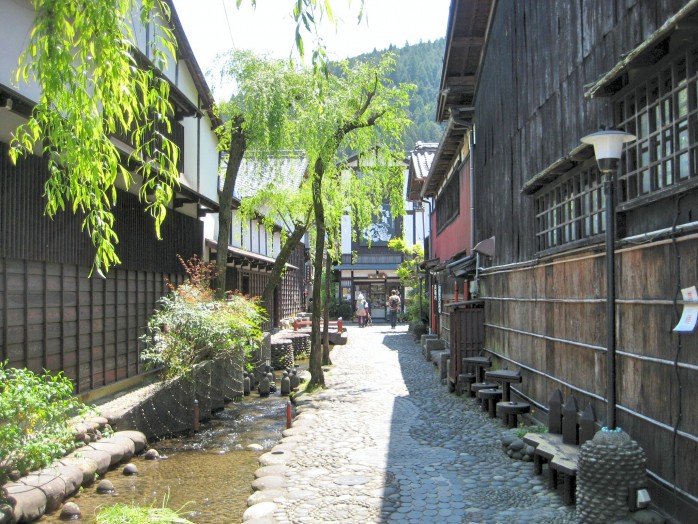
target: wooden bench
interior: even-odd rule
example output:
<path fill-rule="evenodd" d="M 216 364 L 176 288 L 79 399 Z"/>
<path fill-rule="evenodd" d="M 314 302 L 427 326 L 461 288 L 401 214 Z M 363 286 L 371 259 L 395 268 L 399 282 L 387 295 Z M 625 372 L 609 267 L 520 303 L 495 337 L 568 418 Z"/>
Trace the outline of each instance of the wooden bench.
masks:
<path fill-rule="evenodd" d="M 304 327 L 308 327 L 312 326 L 312 320 L 294 320 L 293 325 L 295 332 Z M 343 321 L 341 318 L 336 321 L 329 321 L 329 328 L 335 328 L 337 333 L 343 333 Z M 321 330 L 324 325 L 324 321 L 320 321 Z"/>

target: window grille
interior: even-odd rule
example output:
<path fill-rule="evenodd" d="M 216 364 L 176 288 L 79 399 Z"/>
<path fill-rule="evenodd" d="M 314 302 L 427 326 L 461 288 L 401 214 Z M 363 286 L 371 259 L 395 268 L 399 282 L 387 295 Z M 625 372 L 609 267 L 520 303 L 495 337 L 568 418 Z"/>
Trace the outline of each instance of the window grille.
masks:
<path fill-rule="evenodd" d="M 661 64 L 653 74 L 643 76 L 642 82 L 635 83 L 620 94 L 614 104 L 617 126 L 637 136 L 637 140 L 629 144 L 621 161 L 618 184 L 618 197 L 621 204 L 635 201 L 640 205 L 643 199 L 659 192 L 666 192 L 696 177 L 698 130 L 698 46 L 687 51 L 672 55 L 671 59 Z"/>
<path fill-rule="evenodd" d="M 538 251 L 542 251 L 596 236 L 605 232 L 605 219 L 604 215 L 605 201 L 602 183 L 602 176 L 594 162 L 588 162 L 553 184 L 547 186 L 536 195 L 535 202 L 537 245 Z"/>

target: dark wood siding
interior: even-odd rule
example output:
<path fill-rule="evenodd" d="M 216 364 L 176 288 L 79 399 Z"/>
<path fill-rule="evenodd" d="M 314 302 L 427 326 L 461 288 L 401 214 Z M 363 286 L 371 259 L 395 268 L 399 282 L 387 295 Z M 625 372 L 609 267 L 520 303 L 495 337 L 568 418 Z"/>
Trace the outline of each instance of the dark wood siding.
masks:
<path fill-rule="evenodd" d="M 535 410 L 543 416 L 551 392 L 559 387 L 565 398 L 574 393 L 583 408 L 591 402 L 599 419 L 604 419 L 606 394 L 605 257 L 598 237 L 552 254 L 536 253 L 533 198 L 520 193 L 524 184 L 579 146 L 581 137 L 605 125 L 614 127 L 614 98 L 584 98 L 585 87 L 596 81 L 627 53 L 646 39 L 688 1 L 683 0 L 650 2 L 635 0 L 524 0 L 515 2 L 498 2 L 482 67 L 476 102 L 474 161 L 475 242 L 496 236 L 496 253 L 481 274 L 481 297 L 485 302 L 485 349 L 495 357 L 496 365 L 521 370 L 524 378 L 517 391 L 536 405 Z M 679 336 L 671 331 L 682 309 L 672 304 L 680 289 L 698 281 L 695 262 L 698 256 L 698 236 L 688 231 L 675 234 L 654 235 L 618 246 L 616 257 L 618 424 L 643 446 L 648 458 L 653 500 L 672 510 L 679 521 L 692 522 L 698 518 L 698 478 L 692 473 L 698 460 L 698 418 L 689 404 L 698 392 L 698 343 L 694 334 Z M 619 212 L 620 235 L 638 235 L 695 221 L 698 199 L 696 190 L 686 186 L 671 196 Z M 668 59 L 687 45 L 677 39 L 670 48 Z M 644 70 L 635 70 L 627 76 L 640 82 Z"/>
<path fill-rule="evenodd" d="M 103 278 L 89 275 L 95 250 L 81 229 L 81 217 L 68 212 L 60 212 L 52 221 L 44 215 L 43 187 L 47 173 L 45 160 L 37 157 L 22 159 L 14 167 L 7 156 L 7 144 L 0 144 L 0 360 L 8 359 L 11 366 L 28 368 L 38 372 L 44 369 L 61 370 L 74 381 L 78 392 L 84 392 L 137 374 L 143 370 L 139 360 L 141 345 L 139 338 L 158 299 L 167 292 L 166 279 L 176 284 L 183 279 L 183 269 L 175 256 L 180 253 L 185 259 L 201 252 L 203 233 L 201 221 L 172 211 L 162 227 L 162 240 L 156 240 L 152 218 L 144 213 L 136 196 L 120 191 L 114 211 L 119 242 L 117 251 L 122 263 Z"/>

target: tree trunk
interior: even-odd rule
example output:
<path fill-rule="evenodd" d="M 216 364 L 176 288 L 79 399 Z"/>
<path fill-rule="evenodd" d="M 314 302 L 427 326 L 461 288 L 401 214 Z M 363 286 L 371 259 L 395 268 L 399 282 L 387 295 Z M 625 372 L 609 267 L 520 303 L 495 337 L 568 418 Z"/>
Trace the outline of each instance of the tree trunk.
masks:
<path fill-rule="evenodd" d="M 293 232 L 286 239 L 277 257 L 272 271 L 263 292 L 263 304 L 269 304 L 273 299 L 274 290 L 282 279 L 285 265 L 307 231 L 308 224 L 301 224 L 295 223 Z"/>
<path fill-rule="evenodd" d="M 217 240 L 216 257 L 217 285 L 216 293 L 219 298 L 224 298 L 227 286 L 226 277 L 228 248 L 231 229 L 233 196 L 237 176 L 247 145 L 247 139 L 241 127 L 243 118 L 239 117 L 234 121 L 232 126 L 228 160 L 223 187 L 218 190 L 219 206 L 218 223 L 219 227 Z"/>
<path fill-rule="evenodd" d="M 311 349 L 309 359 L 309 369 L 311 376 L 308 386 L 311 390 L 316 387 L 325 387 L 324 374 L 322 368 L 322 349 L 320 341 L 320 319 L 322 310 L 321 297 L 322 286 L 319 280 L 323 270 L 323 256 L 325 245 L 325 237 L 326 229 L 325 225 L 324 208 L 322 198 L 322 180 L 324 169 L 321 160 L 318 160 L 313 174 L 312 193 L 313 207 L 317 231 L 316 238 L 314 268 L 314 274 L 311 339 Z"/>
<path fill-rule="evenodd" d="M 323 337 L 323 352 L 322 365 L 331 365 L 329 342 L 329 313 L 330 303 L 331 281 L 331 268 L 332 266 L 330 257 L 328 253 L 326 256 L 325 269 L 325 301 L 323 315 L 324 322 Z"/>

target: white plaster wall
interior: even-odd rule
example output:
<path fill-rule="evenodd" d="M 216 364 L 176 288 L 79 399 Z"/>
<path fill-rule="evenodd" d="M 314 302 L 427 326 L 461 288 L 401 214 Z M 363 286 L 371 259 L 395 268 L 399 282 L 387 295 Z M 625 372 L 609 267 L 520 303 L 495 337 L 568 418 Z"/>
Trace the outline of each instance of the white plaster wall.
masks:
<path fill-rule="evenodd" d="M 271 256 L 275 258 L 277 257 L 280 251 L 281 247 L 281 234 L 278 232 L 274 232 L 273 236 L 272 247 Z"/>
<path fill-rule="evenodd" d="M 242 231 L 241 222 L 238 210 L 233 210 L 231 224 L 231 236 L 230 245 L 237 247 L 242 247 Z"/>
<path fill-rule="evenodd" d="M 352 230 L 352 226 L 351 217 L 348 215 L 343 215 L 341 221 L 341 250 L 342 254 L 351 254 L 352 250 L 352 235 L 351 237 Z"/>
<path fill-rule="evenodd" d="M 218 172 L 219 166 L 218 157 L 218 140 L 215 134 L 211 129 L 211 122 L 209 118 L 205 116 L 201 118 L 201 130 L 200 151 L 201 155 L 199 168 L 200 172 L 198 192 L 210 199 L 218 202 L 218 196 L 217 192 L 218 186 Z M 196 147 L 196 141 L 193 146 Z"/>
<path fill-rule="evenodd" d="M 34 101 L 38 101 L 40 94 L 40 90 L 37 84 L 28 85 L 23 82 L 16 86 L 15 74 L 20 56 L 29 43 L 29 37 L 34 19 L 34 12 L 31 2 L 24 0 L 0 0 L 0 58 L 0 82 L 6 86 L 14 88 L 24 96 Z"/>

